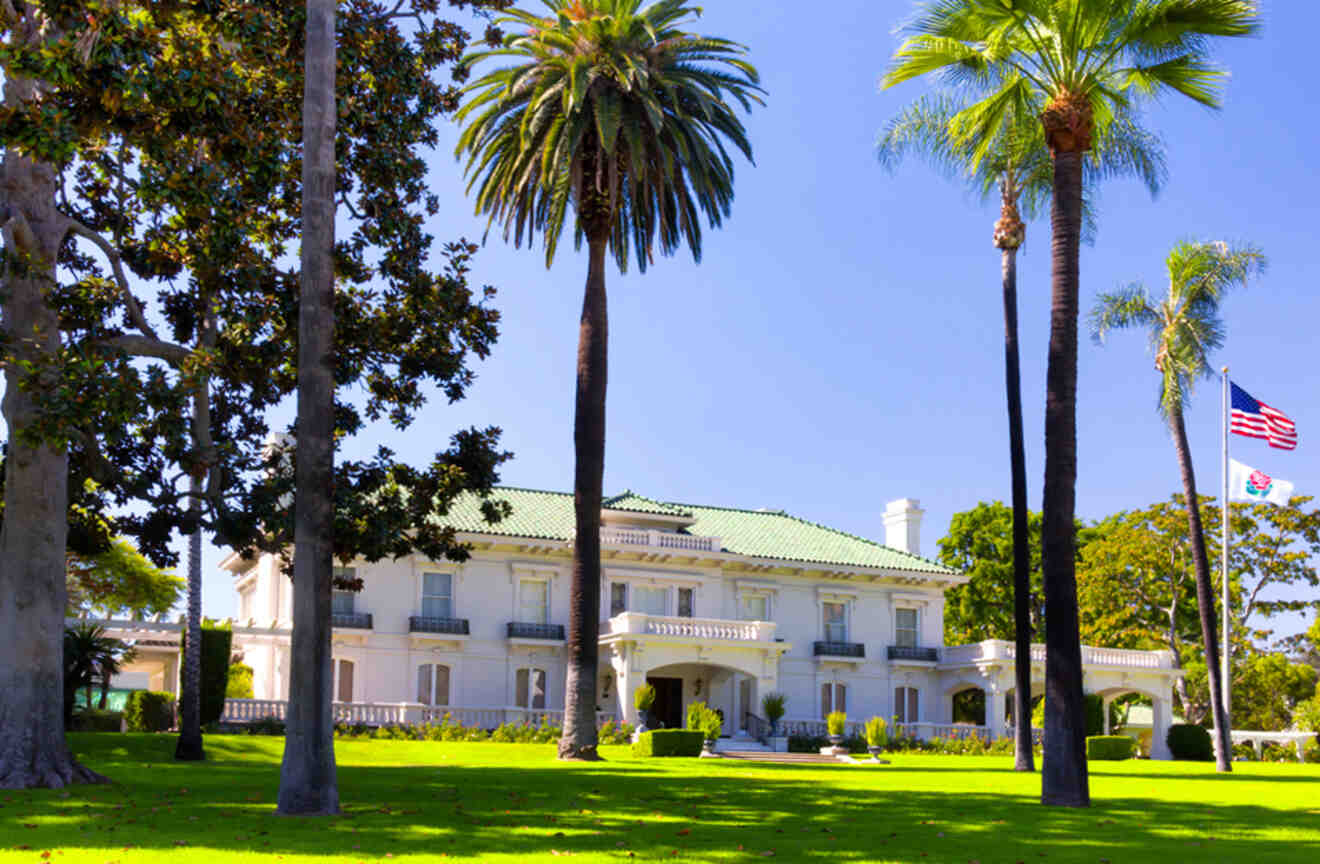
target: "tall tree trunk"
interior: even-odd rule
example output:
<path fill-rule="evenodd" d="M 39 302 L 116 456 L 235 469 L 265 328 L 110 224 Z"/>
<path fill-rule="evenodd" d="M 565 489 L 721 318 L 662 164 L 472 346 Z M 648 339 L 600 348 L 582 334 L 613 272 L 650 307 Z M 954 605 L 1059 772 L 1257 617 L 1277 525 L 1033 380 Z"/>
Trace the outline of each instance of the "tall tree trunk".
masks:
<path fill-rule="evenodd" d="M 1027 489 L 1019 361 L 1016 263 L 1017 245 L 1002 249 L 1002 281 L 1005 327 L 1005 352 L 1006 386 L 1009 427 L 1013 519 L 1015 651 L 1015 692 L 1014 697 L 1015 771 L 1034 772 L 1030 702 L 1031 688 L 1030 553 L 1029 545 Z"/>
<path fill-rule="evenodd" d="M 1215 619 L 1214 595 L 1203 533 L 1193 465 L 1191 459 L 1182 411 L 1171 412 L 1170 421 L 1179 462 L 1186 499 L 1189 531 L 1194 568 L 1198 608 L 1203 638 L 1212 713 L 1216 736 L 1216 762 L 1218 772 L 1230 772 L 1232 754 L 1228 724 L 1224 710 Z"/>
<path fill-rule="evenodd" d="M 604 456 L 608 334 L 605 265 L 607 234 L 596 234 L 589 239 L 589 267 L 580 322 L 574 435 L 575 445 L 575 509 L 576 525 L 570 607 L 565 715 L 564 727 L 558 750 L 560 760 L 599 760 L 595 711 L 598 662 L 598 630 L 601 611 L 600 526 Z"/>
<path fill-rule="evenodd" d="M 190 496 L 189 508 L 196 519 L 196 525 L 189 537 L 188 572 L 188 618 L 184 649 L 180 712 L 180 730 L 176 748 L 175 759 L 183 761 L 197 761 L 205 758 L 201 726 L 201 629 L 202 625 L 201 604 L 201 548 L 202 534 L 200 521 L 203 486 L 201 478 L 196 472 L 190 478 Z"/>
<path fill-rule="evenodd" d="M 65 565 L 68 497 L 68 455 L 64 442 L 32 440 L 29 436 L 42 404 L 53 400 L 59 377 L 56 366 L 60 340 L 58 317 L 46 299 L 56 280 L 55 262 L 69 223 L 55 206 L 57 183 L 53 168 L 6 148 L 0 184 L 0 211 L 6 257 L 0 299 L 8 355 L 18 361 L 5 364 L 6 390 L 0 407 L 7 425 L 9 450 L 4 481 L 5 509 L 0 541 L 0 631 L 9 645 L 0 658 L 0 788 L 62 787 L 72 783 L 105 780 L 74 761 L 64 739 L 63 629 L 67 598 Z M 40 89 L 36 82 L 12 76 L 4 84 L 4 103 L 10 107 L 33 98 Z M 31 363 L 35 374 L 22 367 Z"/>
<path fill-rule="evenodd" d="M 1046 614 L 1045 712 L 1041 802 L 1046 805 L 1083 807 L 1090 805 L 1085 743 L 1083 683 L 1075 573 L 1075 489 L 1077 456 L 1076 423 L 1077 344 L 1082 177 L 1082 152 L 1072 148 L 1055 148 L 1052 211 L 1052 291 L 1051 330 L 1048 355 L 1042 541 L 1042 559 Z"/>
<path fill-rule="evenodd" d="M 340 810 L 333 738 L 331 644 L 331 587 L 333 560 L 334 307 L 335 125 L 336 0 L 307 0 L 305 65 L 301 274 L 299 331 L 293 619 L 288 714 L 278 802 L 280 814 L 333 814 Z"/>

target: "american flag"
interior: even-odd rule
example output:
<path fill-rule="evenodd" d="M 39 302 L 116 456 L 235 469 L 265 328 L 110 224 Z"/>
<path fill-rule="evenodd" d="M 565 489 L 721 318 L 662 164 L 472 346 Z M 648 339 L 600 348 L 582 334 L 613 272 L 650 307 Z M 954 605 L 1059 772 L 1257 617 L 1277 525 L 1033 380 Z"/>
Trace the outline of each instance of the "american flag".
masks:
<path fill-rule="evenodd" d="M 1283 413 L 1255 399 L 1231 381 L 1231 432 L 1241 435 L 1266 440 L 1271 447 L 1290 450 L 1297 446 L 1297 436 L 1295 424 Z"/>

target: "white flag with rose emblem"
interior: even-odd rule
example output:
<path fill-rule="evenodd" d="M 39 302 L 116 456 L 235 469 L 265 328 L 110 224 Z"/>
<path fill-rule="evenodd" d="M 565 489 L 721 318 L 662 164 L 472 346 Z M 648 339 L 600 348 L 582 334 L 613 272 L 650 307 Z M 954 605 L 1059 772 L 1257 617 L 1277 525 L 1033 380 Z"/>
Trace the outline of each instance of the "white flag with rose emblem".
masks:
<path fill-rule="evenodd" d="M 1280 506 L 1287 506 L 1294 488 L 1294 484 L 1269 475 L 1235 460 L 1230 460 L 1229 499 L 1271 503 Z"/>

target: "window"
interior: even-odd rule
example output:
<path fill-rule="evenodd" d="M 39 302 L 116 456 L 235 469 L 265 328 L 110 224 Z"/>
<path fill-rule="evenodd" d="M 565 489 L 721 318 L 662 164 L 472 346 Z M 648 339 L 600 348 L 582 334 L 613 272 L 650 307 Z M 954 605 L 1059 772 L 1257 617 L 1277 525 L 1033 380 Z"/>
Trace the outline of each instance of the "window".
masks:
<path fill-rule="evenodd" d="M 743 594 L 742 599 L 740 613 L 743 620 L 766 621 L 770 619 L 769 600 L 768 594 Z"/>
<path fill-rule="evenodd" d="M 519 621 L 527 623 L 542 624 L 548 623 L 548 582 L 541 580 L 526 580 L 520 580 L 519 589 Z"/>
<path fill-rule="evenodd" d="M 449 667 L 436 664 L 423 664 L 418 667 L 418 686 L 417 701 L 424 705 L 447 706 L 449 702 L 450 672 Z"/>
<path fill-rule="evenodd" d="M 678 588 L 678 605 L 677 613 L 678 617 L 686 617 L 690 618 L 694 616 L 693 608 L 694 592 L 692 588 Z"/>
<path fill-rule="evenodd" d="M 544 709 L 546 701 L 546 675 L 543 669 L 526 668 L 517 670 L 516 689 L 516 706 L 520 708 Z"/>
<path fill-rule="evenodd" d="M 821 686 L 821 714 L 822 720 L 834 711 L 847 711 L 846 685 L 839 683 L 826 683 Z"/>
<path fill-rule="evenodd" d="M 918 722 L 919 714 L 919 692 L 917 688 L 907 687 L 897 687 L 894 692 L 894 712 L 898 723 L 913 723 Z"/>
<path fill-rule="evenodd" d="M 354 682 L 354 662 L 347 660 L 341 660 L 334 661 L 334 675 L 335 679 L 334 690 L 337 702 L 353 702 Z"/>
<path fill-rule="evenodd" d="M 824 632 L 825 640 L 832 642 L 848 642 L 846 608 L 844 603 L 827 602 L 823 604 Z"/>
<path fill-rule="evenodd" d="M 251 586 L 240 591 L 239 606 L 239 619 L 246 620 L 253 617 L 253 601 L 255 593 L 255 586 Z"/>
<path fill-rule="evenodd" d="M 447 573 L 427 572 L 423 577 L 421 612 L 424 617 L 443 618 L 453 618 L 452 575 Z"/>
<path fill-rule="evenodd" d="M 633 586 L 632 610 L 651 615 L 662 616 L 666 614 L 667 598 L 668 589 L 661 587 Z"/>
<path fill-rule="evenodd" d="M 341 615 L 350 615 L 354 613 L 355 597 L 355 592 L 335 590 L 332 593 L 332 614 Z"/>
<path fill-rule="evenodd" d="M 610 617 L 614 617 L 627 611 L 627 583 L 613 582 L 611 585 L 611 606 Z"/>
<path fill-rule="evenodd" d="M 918 612 L 914 609 L 899 608 L 895 610 L 895 624 L 896 644 L 901 647 L 916 647 L 918 643 Z"/>

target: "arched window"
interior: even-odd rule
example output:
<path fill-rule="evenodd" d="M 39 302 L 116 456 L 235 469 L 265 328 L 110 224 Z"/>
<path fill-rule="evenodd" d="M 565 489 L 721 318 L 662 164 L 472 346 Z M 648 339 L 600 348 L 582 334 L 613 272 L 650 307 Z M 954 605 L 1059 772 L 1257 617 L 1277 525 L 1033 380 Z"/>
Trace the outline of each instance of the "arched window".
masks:
<path fill-rule="evenodd" d="M 829 714 L 835 711 L 847 712 L 847 688 L 845 684 L 839 683 L 826 683 L 821 686 L 821 716 L 823 720 Z"/>
<path fill-rule="evenodd" d="M 919 692 L 917 688 L 909 687 L 896 687 L 894 693 L 894 713 L 899 723 L 914 723 L 919 721 Z"/>
<path fill-rule="evenodd" d="M 417 701 L 423 705 L 446 706 L 450 704 L 450 670 L 448 666 L 437 664 L 423 664 L 418 667 L 418 682 Z"/>
<path fill-rule="evenodd" d="M 517 669 L 516 684 L 516 707 L 522 708 L 541 709 L 546 708 L 546 674 L 544 669 L 530 668 Z"/>
<path fill-rule="evenodd" d="M 338 659 L 333 662 L 334 679 L 334 690 L 336 701 L 348 703 L 354 701 L 354 662 L 343 659 Z"/>

